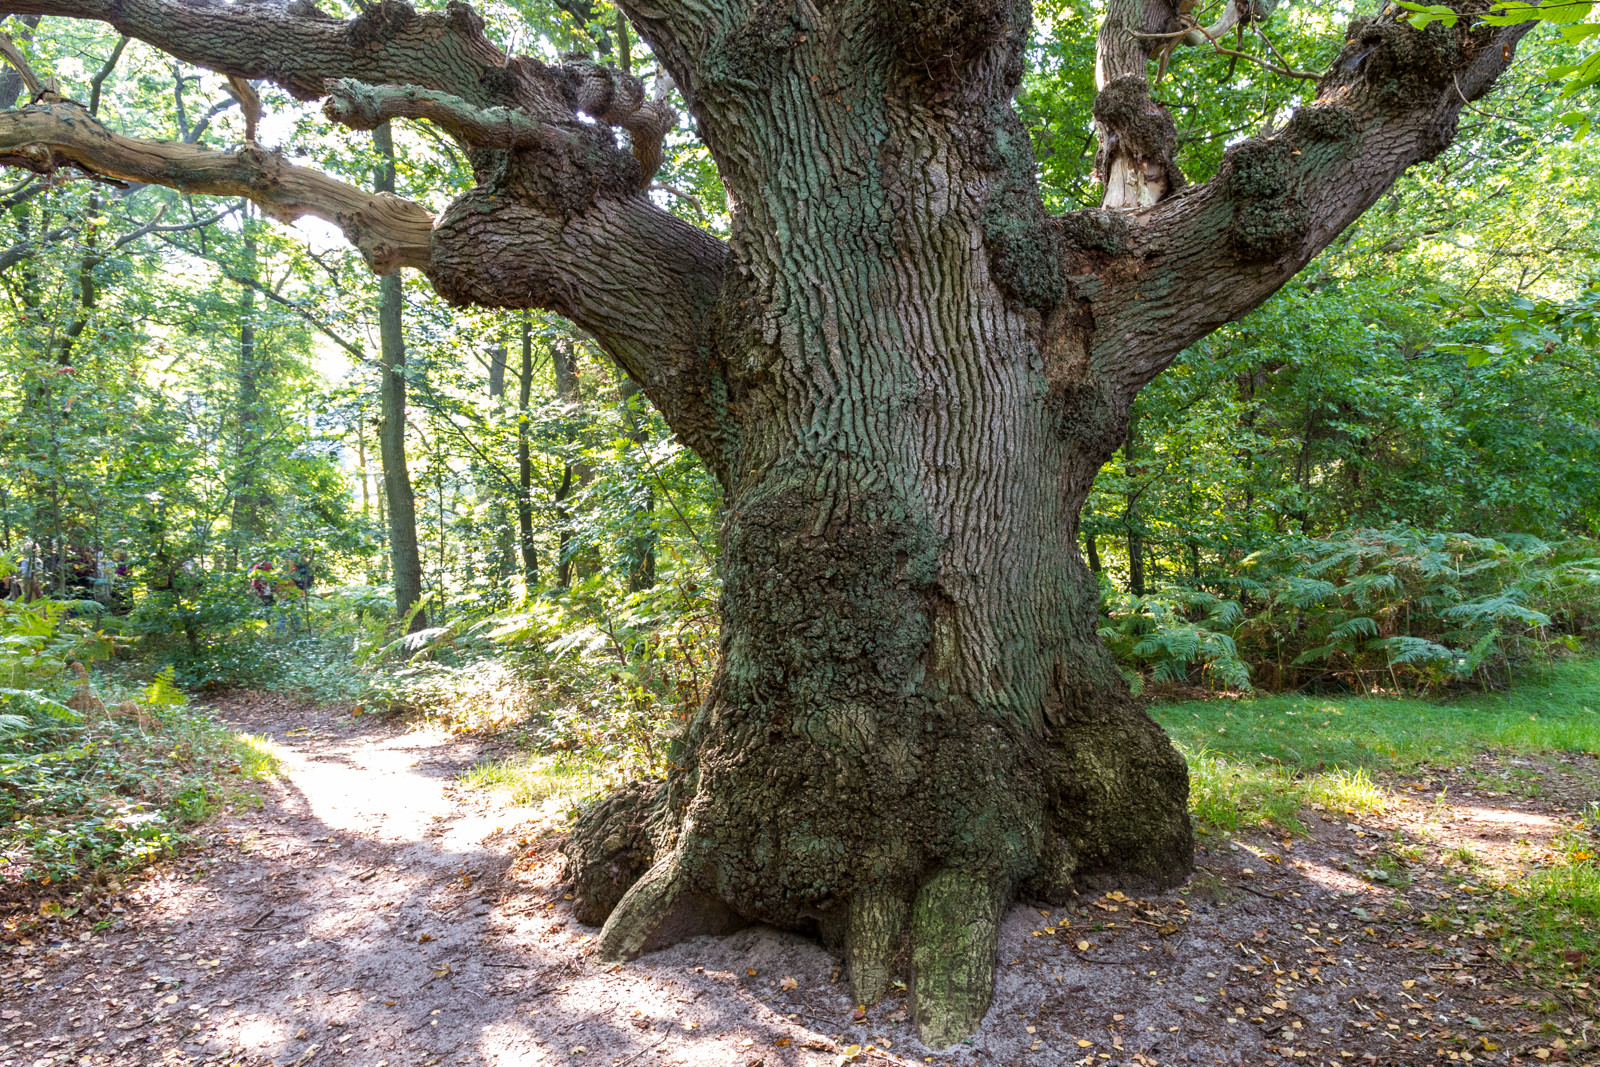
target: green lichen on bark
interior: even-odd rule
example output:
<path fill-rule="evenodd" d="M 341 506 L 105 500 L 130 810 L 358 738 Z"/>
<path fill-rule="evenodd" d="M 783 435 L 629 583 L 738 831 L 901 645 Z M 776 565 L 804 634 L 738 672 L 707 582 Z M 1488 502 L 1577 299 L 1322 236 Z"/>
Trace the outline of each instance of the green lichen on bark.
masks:
<path fill-rule="evenodd" d="M 801 35 L 800 21 L 793 5 L 779 0 L 762 0 L 749 6 L 743 17 L 710 46 L 703 55 L 696 73 L 704 87 L 750 88 L 763 84 L 776 74 L 786 58 L 796 46 Z"/>
<path fill-rule="evenodd" d="M 918 893 L 911 915 L 914 967 L 911 1000 L 920 1037 L 931 1048 L 944 1048 L 976 1031 L 993 997 L 995 957 L 1002 897 L 991 883 L 960 870 L 946 869 L 933 876 Z"/>
<path fill-rule="evenodd" d="M 993 278 L 1005 294 L 1023 306 L 1047 315 L 1061 299 L 1065 283 L 1053 227 L 1042 206 L 1035 175 L 1036 167 L 1031 140 L 1017 116 L 1007 108 L 1005 117 L 996 123 L 989 144 L 988 159 L 995 172 L 995 186 L 984 207 L 980 220 Z"/>
<path fill-rule="evenodd" d="M 1354 140 L 1360 132 L 1360 121 L 1351 109 L 1334 103 L 1318 103 L 1297 109 L 1284 131 L 1284 136 L 1292 142 L 1311 142 L 1348 143 Z"/>

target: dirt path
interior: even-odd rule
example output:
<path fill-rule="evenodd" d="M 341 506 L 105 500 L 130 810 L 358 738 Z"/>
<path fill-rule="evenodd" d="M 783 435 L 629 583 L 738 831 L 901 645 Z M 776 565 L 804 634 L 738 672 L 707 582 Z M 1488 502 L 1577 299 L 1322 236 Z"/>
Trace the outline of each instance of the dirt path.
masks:
<path fill-rule="evenodd" d="M 1480 851 L 1540 846 L 1561 824 L 1553 804 L 1491 798 L 1409 801 L 1380 818 L 1315 820 L 1312 839 L 1249 838 L 1201 852 L 1199 877 L 1184 891 L 1142 901 L 1114 893 L 1062 909 L 1011 908 L 1003 928 L 996 1004 L 972 1041 L 935 1055 L 915 1042 L 901 998 L 856 1014 L 834 958 L 806 939 L 757 927 L 724 939 L 700 939 L 616 969 L 587 960 L 594 931 L 571 921 L 549 842 L 529 843 L 522 824 L 531 814 L 452 787 L 456 775 L 485 754 L 480 744 L 275 702 L 226 704 L 220 711 L 241 729 L 271 735 L 287 753 L 285 776 L 267 787 L 264 808 L 218 821 L 210 849 L 149 874 L 102 933 L 69 923 L 12 944 L 0 989 L 0 1067 L 66 1064 L 423 1067 L 427 1065 L 835 1065 L 853 1052 L 856 1063 L 1063 1064 L 1597 1062 L 1589 1006 L 1569 997 L 1538 1015 L 1484 939 L 1427 931 L 1394 890 L 1357 876 L 1377 844 L 1423 819 L 1471 838 Z M 1420 878 L 1406 893 L 1454 908 L 1460 886 Z"/>

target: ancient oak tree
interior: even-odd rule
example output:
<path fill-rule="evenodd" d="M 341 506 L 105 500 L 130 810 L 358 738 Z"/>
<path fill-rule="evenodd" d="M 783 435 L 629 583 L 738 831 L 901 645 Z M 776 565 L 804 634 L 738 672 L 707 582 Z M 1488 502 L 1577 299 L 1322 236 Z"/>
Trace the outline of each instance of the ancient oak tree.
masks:
<path fill-rule="evenodd" d="M 1183 347 L 1261 303 L 1381 195 L 1406 168 L 1448 146 L 1461 108 L 1490 89 L 1526 26 L 1488 27 L 1470 17 L 1418 30 L 1389 16 L 1357 19 L 1311 103 L 1274 131 L 1234 146 L 1214 181 L 1189 186 L 1173 160 L 1174 122 L 1147 90 L 1152 57 L 1217 36 L 1164 0 L 1111 0 L 1099 42 L 1095 119 L 1108 207 L 1052 218 L 1041 205 L 1028 135 L 1012 107 L 1031 26 L 1025 0 L 619 0 L 681 91 L 729 192 L 733 228 L 726 244 L 658 209 L 644 193 L 675 115 L 631 76 L 587 60 L 554 65 L 501 52 L 463 2 L 430 14 L 387 0 L 344 22 L 303 0 L 11 0 L 12 12 L 101 20 L 180 59 L 240 79 L 268 79 L 355 131 L 400 118 L 434 122 L 468 149 L 478 183 L 439 214 L 290 164 L 251 143 L 229 153 L 118 136 L 42 85 L 29 104 L 0 115 L 0 161 L 41 172 L 74 172 L 252 199 L 273 216 L 333 219 L 380 273 L 413 267 L 451 302 L 554 310 L 581 326 L 627 371 L 725 488 L 723 659 L 710 697 L 688 731 L 667 782 L 634 785 L 591 811 L 568 846 L 582 918 L 605 923 L 599 949 L 615 959 L 755 920 L 816 932 L 843 952 L 858 999 L 870 1004 L 903 974 L 922 1039 L 942 1046 L 974 1031 L 991 998 L 999 917 L 1016 896 L 1049 900 L 1107 880 L 1172 884 L 1191 869 L 1186 767 L 1159 728 L 1134 706 L 1096 634 L 1097 589 L 1076 549 L 1078 513 L 1098 469 L 1124 439 L 1130 401 Z M 1221 29 L 1263 12 L 1241 5 Z"/>

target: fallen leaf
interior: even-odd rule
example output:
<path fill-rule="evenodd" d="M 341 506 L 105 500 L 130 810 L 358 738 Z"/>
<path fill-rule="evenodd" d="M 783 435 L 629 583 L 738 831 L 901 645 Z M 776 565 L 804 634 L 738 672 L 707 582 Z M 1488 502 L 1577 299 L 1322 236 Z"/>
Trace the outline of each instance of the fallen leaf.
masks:
<path fill-rule="evenodd" d="M 757 970 L 753 968 L 749 968 L 747 971 L 747 975 L 752 976 L 757 976 Z"/>
<path fill-rule="evenodd" d="M 776 1039 L 775 1043 L 775 1047 L 782 1048 L 788 1048 L 792 1042 L 792 1038 L 787 1037 Z"/>
<path fill-rule="evenodd" d="M 779 987 L 783 990 L 793 990 L 797 988 L 798 984 L 797 980 L 792 977 L 785 976 L 780 982 Z"/>
<path fill-rule="evenodd" d="M 858 1044 L 853 1044 L 843 1048 L 843 1053 L 844 1059 L 848 1060 L 856 1058 L 861 1053 L 861 1046 Z"/>
<path fill-rule="evenodd" d="M 433 936 L 425 933 L 418 936 L 417 943 L 426 943 L 434 940 Z"/>
<path fill-rule="evenodd" d="M 1085 940 L 1081 940 L 1077 942 L 1076 947 L 1079 951 L 1087 951 L 1090 947 L 1090 943 Z"/>

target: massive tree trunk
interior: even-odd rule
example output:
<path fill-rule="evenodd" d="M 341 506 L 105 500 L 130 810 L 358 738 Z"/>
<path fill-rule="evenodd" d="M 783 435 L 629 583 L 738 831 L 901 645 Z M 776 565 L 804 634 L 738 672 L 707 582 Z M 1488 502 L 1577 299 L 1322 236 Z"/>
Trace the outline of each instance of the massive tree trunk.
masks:
<path fill-rule="evenodd" d="M 354 129 L 425 116 L 472 148 L 479 183 L 431 222 L 425 212 L 254 153 L 183 151 L 109 134 L 58 101 L 0 116 L 0 161 L 47 171 L 69 163 L 129 179 L 252 196 L 281 218 L 312 212 L 335 220 L 380 271 L 415 265 L 453 302 L 553 309 L 580 324 L 628 373 L 724 486 L 722 666 L 668 780 L 625 789 L 585 816 L 568 846 L 581 917 L 604 924 L 600 953 L 615 959 L 753 920 L 817 932 L 844 952 L 858 999 L 873 1002 L 904 972 L 922 1039 L 943 1046 L 974 1030 L 989 1003 L 1001 909 L 1018 894 L 1047 899 L 1104 882 L 1171 884 L 1191 867 L 1185 765 L 1156 725 L 1134 706 L 1096 633 L 1097 589 L 1077 550 L 1078 514 L 1097 470 L 1124 439 L 1131 399 L 1187 345 L 1266 299 L 1414 164 L 1448 145 L 1462 104 L 1484 94 L 1509 61 L 1523 27 L 1440 26 L 1417 32 L 1391 16 L 1357 21 L 1317 97 L 1278 133 L 1235 146 L 1216 180 L 1178 195 L 1169 119 L 1147 102 L 1140 37 L 1102 38 L 1104 167 L 1126 176 L 1110 209 L 1048 218 L 1036 190 L 1029 138 L 1011 107 L 1030 26 L 1027 4 L 994 0 L 849 0 L 824 8 L 766 0 L 621 4 L 684 94 L 729 191 L 733 230 L 726 246 L 656 208 L 644 195 L 672 116 L 630 76 L 583 61 L 554 67 L 495 49 L 467 6 L 423 16 L 389 0 L 348 23 L 268 5 L 179 4 L 168 0 L 13 0 L 13 9 L 101 18 L 182 58 L 242 77 L 270 77 Z M 1184 25 L 1174 4 L 1149 0 L 1112 5 L 1121 31 Z M 617 149 L 611 127 L 630 132 L 632 156 Z"/>

